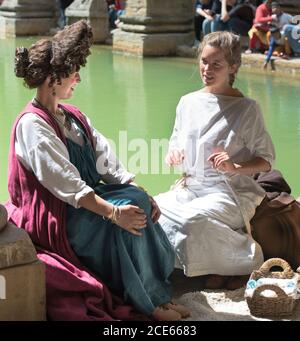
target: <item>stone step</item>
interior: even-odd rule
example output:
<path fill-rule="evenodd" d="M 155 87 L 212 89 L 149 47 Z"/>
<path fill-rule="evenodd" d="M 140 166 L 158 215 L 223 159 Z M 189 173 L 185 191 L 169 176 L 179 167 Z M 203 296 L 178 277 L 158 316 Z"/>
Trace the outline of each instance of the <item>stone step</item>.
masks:
<path fill-rule="evenodd" d="M 45 265 L 38 260 L 34 246 L 26 231 L 9 222 L 7 224 L 7 213 L 4 207 L 0 204 L 0 221 L 1 225 L 0 234 L 0 321 L 25 321 L 46 320 Z"/>
<path fill-rule="evenodd" d="M 37 261 L 36 251 L 26 231 L 22 229 L 18 228 L 14 225 L 12 223 L 8 222 L 6 226 L 0 233 L 0 269 L 20 265 L 31 263 Z"/>
<path fill-rule="evenodd" d="M 1 231 L 6 225 L 8 220 L 8 216 L 6 208 L 4 206 L 0 204 L 0 233 Z"/>
<path fill-rule="evenodd" d="M 32 263 L 0 269 L 0 321 L 42 321 L 46 320 L 46 306 L 45 283 L 45 266 L 41 261 L 36 261 Z"/>

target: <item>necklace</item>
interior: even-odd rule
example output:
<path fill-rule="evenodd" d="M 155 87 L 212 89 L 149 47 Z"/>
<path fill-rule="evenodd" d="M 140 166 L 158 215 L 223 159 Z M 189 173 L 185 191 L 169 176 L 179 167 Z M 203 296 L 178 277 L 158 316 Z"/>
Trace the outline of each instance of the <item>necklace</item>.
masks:
<path fill-rule="evenodd" d="M 66 115 L 65 111 L 62 108 L 58 107 L 56 114 L 52 113 L 48 108 L 43 105 L 35 98 L 34 98 L 32 102 L 33 105 L 38 108 L 42 110 L 50 116 L 54 118 L 59 124 L 63 125 L 64 128 L 69 131 L 71 130 L 71 121 L 69 115 Z M 62 117 L 62 119 L 59 119 L 59 117 Z"/>

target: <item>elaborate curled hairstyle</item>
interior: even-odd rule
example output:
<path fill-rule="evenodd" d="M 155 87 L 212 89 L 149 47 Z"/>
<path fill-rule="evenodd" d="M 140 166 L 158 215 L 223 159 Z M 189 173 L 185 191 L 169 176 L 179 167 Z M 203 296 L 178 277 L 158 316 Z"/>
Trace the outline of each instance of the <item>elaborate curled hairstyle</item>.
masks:
<path fill-rule="evenodd" d="M 236 74 L 241 64 L 241 53 L 242 53 L 240 41 L 240 37 L 237 35 L 227 31 L 215 32 L 205 35 L 199 47 L 198 54 L 198 60 L 200 61 L 201 57 L 204 47 L 208 45 L 216 48 L 220 48 L 223 52 L 227 63 L 231 66 L 236 65 L 237 69 L 235 74 L 230 74 L 230 80 L 229 82 L 232 87 L 235 80 Z"/>
<path fill-rule="evenodd" d="M 31 46 L 28 51 L 25 47 L 17 48 L 15 54 L 15 66 L 14 70 L 17 77 L 24 78 L 25 85 L 30 88 L 35 88 L 41 85 L 50 74 L 50 79 L 49 88 L 57 81 L 59 85 L 62 78 L 66 78 L 72 73 L 79 70 L 81 66 L 85 66 L 87 57 L 90 53 L 90 47 L 92 43 L 92 30 L 85 20 L 80 20 L 58 32 L 52 39 L 41 39 Z"/>

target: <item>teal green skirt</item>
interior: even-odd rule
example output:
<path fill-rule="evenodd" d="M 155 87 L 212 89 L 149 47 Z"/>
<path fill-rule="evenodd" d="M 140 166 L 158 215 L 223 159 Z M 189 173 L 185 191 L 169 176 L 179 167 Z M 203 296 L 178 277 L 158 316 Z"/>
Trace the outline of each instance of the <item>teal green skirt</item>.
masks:
<path fill-rule="evenodd" d="M 134 186 L 130 185 L 108 185 L 100 184 L 93 189 L 102 198 L 117 206 L 130 204 L 135 205 L 143 209 L 147 216 L 147 227 L 141 230 L 142 236 L 136 236 L 98 215 L 83 208 L 77 209 L 69 205 L 67 209 L 67 233 L 70 244 L 81 262 L 107 284 L 110 289 L 141 312 L 147 315 L 151 315 L 155 307 L 170 301 L 171 297 L 170 283 L 168 279 L 174 268 L 174 252 L 164 232 L 158 223 L 154 224 L 151 219 L 151 205 L 147 194 Z"/>

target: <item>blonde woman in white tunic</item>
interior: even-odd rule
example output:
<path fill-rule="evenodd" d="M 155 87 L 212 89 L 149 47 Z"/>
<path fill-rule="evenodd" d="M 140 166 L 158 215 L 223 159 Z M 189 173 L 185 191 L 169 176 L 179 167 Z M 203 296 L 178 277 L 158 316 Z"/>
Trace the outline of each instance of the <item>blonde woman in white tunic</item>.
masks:
<path fill-rule="evenodd" d="M 249 222 L 265 195 L 264 190 L 250 177 L 257 172 L 267 172 L 271 169 L 274 158 L 274 148 L 270 137 L 266 130 L 262 114 L 258 105 L 254 100 L 244 96 L 241 92 L 232 86 L 241 63 L 241 51 L 239 37 L 229 32 L 216 32 L 205 36 L 199 50 L 200 73 L 204 86 L 201 90 L 190 93 L 181 98 L 177 107 L 175 124 L 169 145 L 169 150 L 165 161 L 171 166 L 178 166 L 182 168 L 184 175 L 171 190 L 155 197 L 162 213 L 159 221 L 175 250 L 177 257 L 177 267 L 181 268 L 186 276 L 195 276 L 213 274 L 226 276 L 247 275 L 263 263 L 263 255 L 260 246 L 254 241 L 249 232 L 250 228 Z"/>

